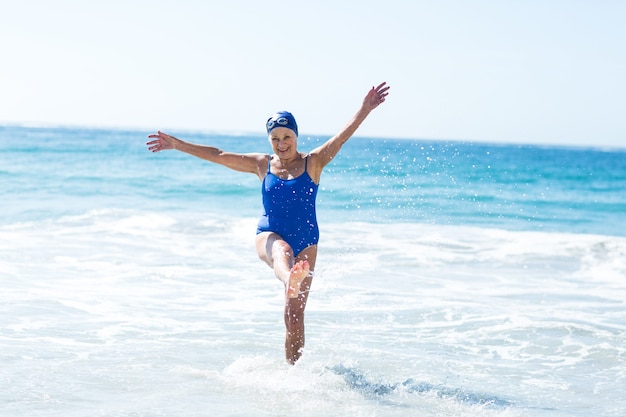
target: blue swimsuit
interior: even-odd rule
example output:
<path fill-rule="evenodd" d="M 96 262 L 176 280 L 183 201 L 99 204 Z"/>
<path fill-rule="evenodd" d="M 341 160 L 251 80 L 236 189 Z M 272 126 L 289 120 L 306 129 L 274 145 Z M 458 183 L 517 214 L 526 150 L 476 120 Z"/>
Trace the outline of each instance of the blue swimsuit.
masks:
<path fill-rule="evenodd" d="M 304 173 L 294 179 L 284 180 L 270 172 L 270 164 L 268 160 L 268 171 L 262 183 L 262 194 L 264 211 L 257 228 L 257 234 L 268 231 L 278 233 L 291 247 L 295 256 L 309 246 L 317 244 L 319 239 L 319 231 L 316 218 L 316 207 L 315 203 L 318 186 L 311 178 L 307 171 L 308 155 L 305 159 L 305 168 Z"/>

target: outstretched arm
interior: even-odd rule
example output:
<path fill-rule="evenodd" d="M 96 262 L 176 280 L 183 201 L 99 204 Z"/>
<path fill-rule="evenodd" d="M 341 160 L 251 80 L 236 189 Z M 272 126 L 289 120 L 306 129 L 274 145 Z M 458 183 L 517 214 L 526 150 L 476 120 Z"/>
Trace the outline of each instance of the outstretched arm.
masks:
<path fill-rule="evenodd" d="M 374 109 L 384 102 L 388 94 L 389 86 L 384 82 L 376 87 L 371 88 L 365 97 L 359 110 L 342 130 L 322 145 L 311 152 L 315 161 L 314 165 L 316 170 L 314 180 L 318 182 L 323 168 L 334 158 L 341 148 L 344 143 L 351 137 L 360 125 Z"/>
<path fill-rule="evenodd" d="M 254 173 L 260 176 L 264 172 L 266 161 L 266 155 L 253 153 L 247 154 L 242 154 L 226 152 L 218 148 L 186 142 L 168 134 L 159 131 L 155 134 L 148 135 L 148 138 L 155 139 L 147 143 L 149 151 L 156 152 L 172 149 L 178 150 L 208 161 L 220 164 L 237 171 Z"/>

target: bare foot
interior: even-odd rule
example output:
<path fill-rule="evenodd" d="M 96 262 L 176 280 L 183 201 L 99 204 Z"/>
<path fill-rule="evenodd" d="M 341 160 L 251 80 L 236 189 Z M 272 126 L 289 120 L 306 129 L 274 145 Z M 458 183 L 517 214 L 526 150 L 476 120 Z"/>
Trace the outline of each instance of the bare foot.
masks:
<path fill-rule="evenodd" d="M 289 283 L 287 290 L 287 298 L 297 298 L 299 294 L 302 281 L 309 275 L 309 265 L 308 261 L 304 260 L 296 263 L 290 270 Z"/>

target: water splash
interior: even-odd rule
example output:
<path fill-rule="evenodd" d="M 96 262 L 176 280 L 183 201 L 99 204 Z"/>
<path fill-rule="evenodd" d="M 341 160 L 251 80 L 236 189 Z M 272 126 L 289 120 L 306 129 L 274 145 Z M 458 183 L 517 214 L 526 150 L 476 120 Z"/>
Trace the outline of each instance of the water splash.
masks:
<path fill-rule="evenodd" d="M 376 382 L 369 380 L 365 374 L 357 369 L 339 364 L 330 369 L 335 373 L 343 377 L 346 382 L 351 388 L 356 390 L 368 397 L 384 397 L 394 393 L 405 392 L 413 394 L 435 393 L 439 398 L 452 398 L 466 404 L 496 407 L 508 407 L 514 404 L 511 401 L 491 395 L 471 392 L 456 388 L 450 388 L 425 382 L 418 382 L 411 378 L 399 383 Z"/>

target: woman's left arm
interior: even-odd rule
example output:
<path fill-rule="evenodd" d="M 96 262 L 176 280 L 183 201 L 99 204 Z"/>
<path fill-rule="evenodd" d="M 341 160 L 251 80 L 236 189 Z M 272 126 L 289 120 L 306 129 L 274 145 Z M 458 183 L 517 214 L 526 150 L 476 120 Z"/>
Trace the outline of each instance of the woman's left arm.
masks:
<path fill-rule="evenodd" d="M 343 145 L 354 133 L 370 113 L 374 109 L 384 102 L 388 94 L 389 86 L 384 82 L 379 85 L 370 89 L 364 99 L 360 108 L 357 112 L 341 131 L 310 153 L 312 157 L 312 166 L 315 170 L 312 177 L 318 184 L 322 169 L 335 157 Z"/>

